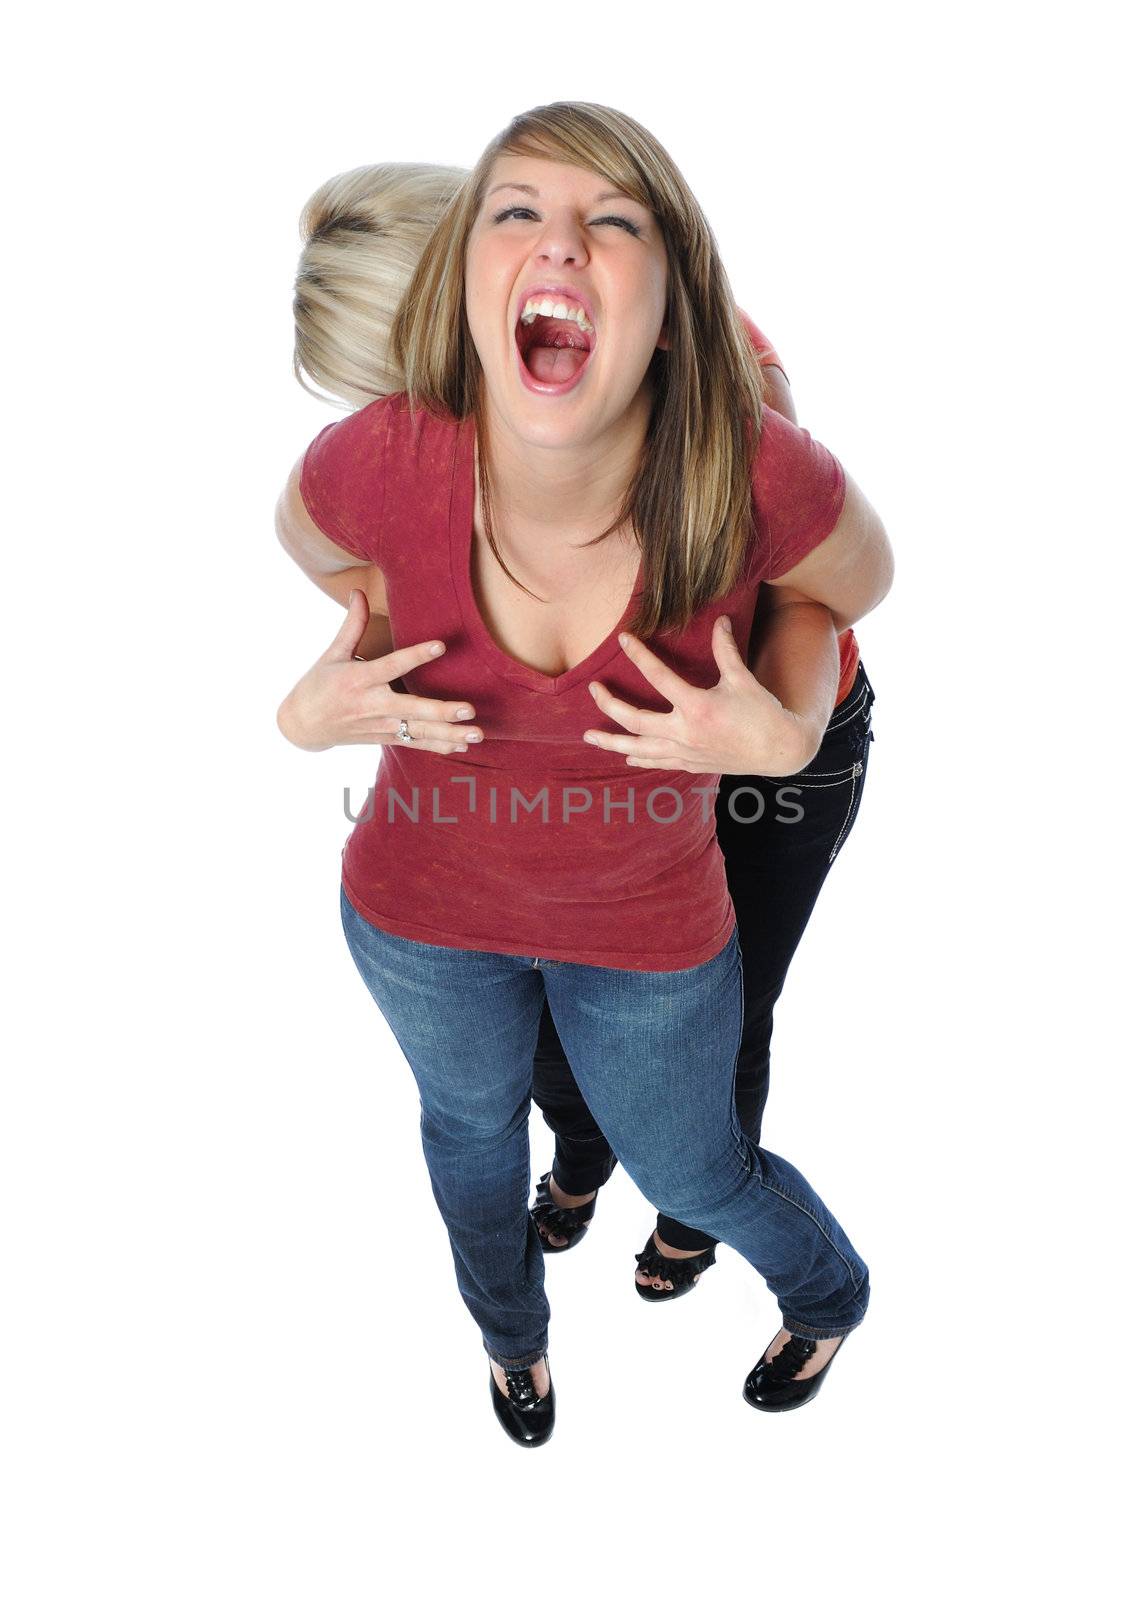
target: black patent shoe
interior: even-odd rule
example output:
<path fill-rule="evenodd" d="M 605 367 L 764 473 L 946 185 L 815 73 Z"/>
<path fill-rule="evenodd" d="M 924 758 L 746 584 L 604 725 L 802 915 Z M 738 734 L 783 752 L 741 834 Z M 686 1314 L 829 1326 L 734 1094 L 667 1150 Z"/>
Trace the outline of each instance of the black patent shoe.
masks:
<path fill-rule="evenodd" d="M 556 1205 L 551 1198 L 549 1184 L 553 1172 L 547 1172 L 536 1183 L 536 1201 L 529 1211 L 536 1224 L 540 1222 L 552 1233 L 565 1237 L 567 1242 L 562 1245 L 552 1244 L 539 1228 L 539 1236 L 544 1253 L 562 1253 L 571 1249 L 584 1238 L 589 1222 L 594 1218 L 597 1196 L 577 1208 L 563 1208 Z"/>
<path fill-rule="evenodd" d="M 809 1378 L 799 1380 L 796 1376 L 818 1348 L 816 1340 L 793 1334 L 770 1363 L 762 1358 L 748 1375 L 743 1388 L 744 1399 L 755 1408 L 770 1412 L 785 1411 L 799 1407 L 811 1400 L 818 1391 L 848 1335 L 844 1332 L 824 1367 Z"/>
<path fill-rule="evenodd" d="M 634 1282 L 639 1296 L 648 1301 L 670 1301 L 680 1297 L 692 1290 L 704 1272 L 716 1263 L 715 1244 L 699 1254 L 686 1258 L 665 1257 L 654 1245 L 654 1236 L 652 1232 L 645 1247 L 635 1258 L 639 1269 L 648 1276 L 671 1281 L 673 1285 L 672 1291 Z"/>
<path fill-rule="evenodd" d="M 538 1397 L 531 1372 L 506 1372 L 505 1377 L 509 1395 L 504 1395 L 499 1388 L 493 1370 L 490 1374 L 490 1385 L 495 1413 L 504 1429 L 514 1442 L 526 1447 L 535 1447 L 545 1443 L 552 1433 L 555 1419 L 555 1396 L 552 1380 L 546 1396 Z M 551 1369 L 547 1360 L 548 1376 Z"/>

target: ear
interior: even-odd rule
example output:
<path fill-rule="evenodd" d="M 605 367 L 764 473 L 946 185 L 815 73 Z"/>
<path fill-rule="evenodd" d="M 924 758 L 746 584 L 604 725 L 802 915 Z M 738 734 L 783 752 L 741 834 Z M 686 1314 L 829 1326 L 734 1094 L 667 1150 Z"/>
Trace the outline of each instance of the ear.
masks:
<path fill-rule="evenodd" d="M 668 313 L 667 311 L 663 319 L 661 330 L 655 348 L 660 349 L 669 349 L 671 343 L 668 330 Z"/>

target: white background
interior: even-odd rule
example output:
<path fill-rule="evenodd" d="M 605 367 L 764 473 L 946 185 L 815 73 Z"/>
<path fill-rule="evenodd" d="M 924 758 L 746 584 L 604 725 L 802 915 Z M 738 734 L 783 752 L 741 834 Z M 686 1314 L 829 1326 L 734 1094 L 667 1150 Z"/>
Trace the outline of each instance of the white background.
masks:
<path fill-rule="evenodd" d="M 2 1133 L 3 1451 L 8 1595 L 347 1600 L 384 1593 L 921 1595 L 1121 1593 L 1125 1406 L 1134 1360 L 1136 1238 L 1127 1220 L 1135 1051 L 1129 874 L 1134 860 L 1135 446 L 1134 65 L 1113 6 L 787 6 L 363 7 L 67 7 L 16 34 L 9 70 L 5 350 L 9 368 L 6 675 L 10 1020 Z M 730 1250 L 697 1293 L 671 1309 L 644 1307 L 630 1278 L 653 1213 L 619 1172 L 581 1249 L 548 1265 L 559 1426 L 542 1452 L 515 1449 L 493 1421 L 479 1337 L 460 1300 L 420 1154 L 414 1083 L 344 946 L 337 905 L 345 785 L 362 800 L 376 752 L 357 746 L 308 757 L 277 734 L 277 703 L 334 634 L 342 614 L 293 567 L 274 538 L 272 508 L 292 461 L 335 413 L 291 377 L 291 301 L 301 204 L 332 173 L 388 158 L 469 165 L 517 110 L 567 97 L 620 106 L 662 139 L 709 215 L 736 295 L 784 357 L 802 423 L 840 457 L 884 518 L 897 556 L 895 589 L 857 631 L 877 698 L 863 811 L 821 897 L 778 1008 L 765 1141 L 808 1173 L 871 1266 L 871 1312 L 806 1411 L 766 1418 L 743 1404 L 739 1385 L 780 1323 L 764 1283 Z M 535 1115 L 535 1173 L 547 1167 L 551 1138 Z"/>

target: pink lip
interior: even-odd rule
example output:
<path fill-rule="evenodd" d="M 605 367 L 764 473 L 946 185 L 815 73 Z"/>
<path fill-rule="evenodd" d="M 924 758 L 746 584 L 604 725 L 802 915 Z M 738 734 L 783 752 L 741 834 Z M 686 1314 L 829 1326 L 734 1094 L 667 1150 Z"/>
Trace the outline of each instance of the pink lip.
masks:
<path fill-rule="evenodd" d="M 596 327 L 596 319 L 592 306 L 582 294 L 566 285 L 550 284 L 536 284 L 527 288 L 518 302 L 515 320 L 516 328 L 528 300 L 540 296 L 552 298 L 580 306 L 593 326 Z"/>

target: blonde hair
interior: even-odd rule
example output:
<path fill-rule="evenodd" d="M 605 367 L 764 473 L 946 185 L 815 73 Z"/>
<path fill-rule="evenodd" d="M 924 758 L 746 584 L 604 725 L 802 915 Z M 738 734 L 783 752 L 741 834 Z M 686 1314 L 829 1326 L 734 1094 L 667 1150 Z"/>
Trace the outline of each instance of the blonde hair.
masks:
<path fill-rule="evenodd" d="M 465 252 L 495 160 L 505 154 L 530 156 L 585 167 L 651 210 L 664 236 L 668 259 L 667 314 L 670 346 L 653 352 L 649 368 L 655 397 L 641 457 L 616 518 L 591 544 L 631 523 L 642 552 L 646 580 L 629 630 L 643 637 L 686 626 L 696 611 L 729 593 L 746 568 L 753 535 L 751 465 L 762 427 L 763 378 L 737 308 L 707 220 L 676 165 L 657 140 L 630 116 L 593 102 L 559 102 L 522 113 L 492 140 L 433 230 L 391 327 L 393 356 L 403 371 L 410 405 L 461 419 L 476 417 L 483 526 L 490 546 L 508 576 L 491 530 L 482 372 L 465 314 Z"/>
<path fill-rule="evenodd" d="M 402 369 L 392 354 L 390 331 L 400 302 L 436 223 L 469 175 L 465 169 L 413 163 L 392 163 L 358 167 L 325 181 L 306 202 L 299 221 L 303 246 L 294 282 L 294 375 L 307 392 L 327 400 L 305 377 L 354 409 L 405 388 Z"/>

